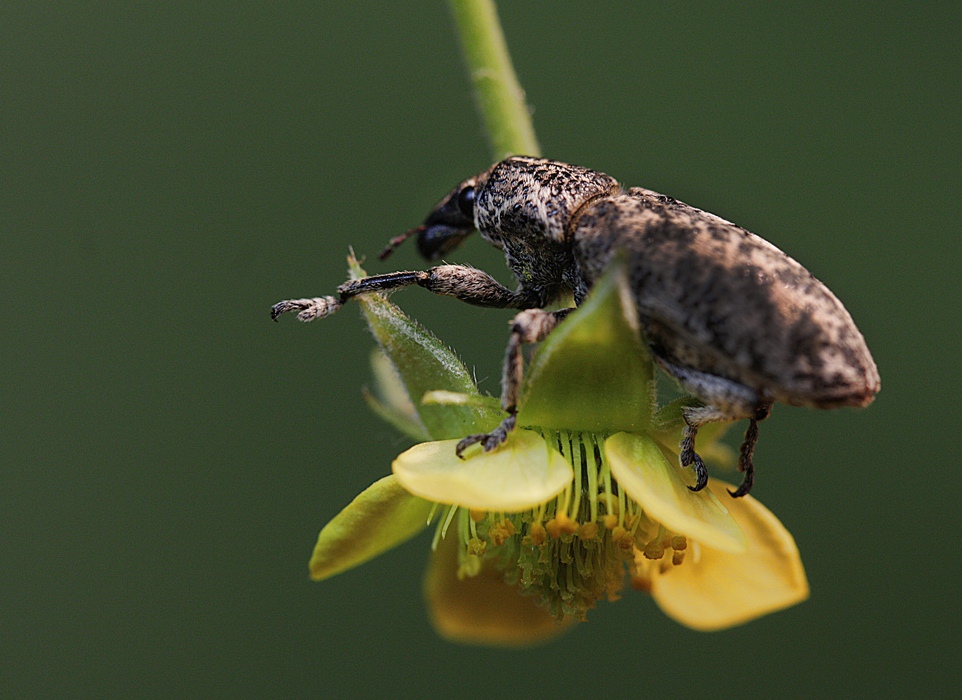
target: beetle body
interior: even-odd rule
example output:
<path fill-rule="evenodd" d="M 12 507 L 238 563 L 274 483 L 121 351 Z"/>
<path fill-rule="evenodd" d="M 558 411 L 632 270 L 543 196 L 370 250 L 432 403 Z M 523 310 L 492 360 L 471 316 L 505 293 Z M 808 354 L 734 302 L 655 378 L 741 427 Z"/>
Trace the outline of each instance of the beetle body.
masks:
<path fill-rule="evenodd" d="M 739 463 L 746 480 L 734 495 L 744 495 L 751 488 L 753 452 L 759 420 L 767 416 L 773 402 L 820 408 L 868 405 L 880 387 L 878 371 L 862 336 L 841 302 L 799 263 L 763 239 L 734 224 L 666 196 L 641 188 L 623 189 L 614 178 L 599 172 L 546 159 L 513 156 L 459 185 L 442 200 L 419 228 L 393 240 L 382 258 L 409 235 L 417 232 L 419 251 L 428 259 L 437 259 L 454 248 L 473 230 L 502 251 L 520 286 L 508 291 L 479 269 L 444 264 L 424 272 L 404 272 L 372 277 L 341 285 L 338 297 L 283 302 L 275 307 L 274 315 L 297 308 L 303 321 L 329 314 L 353 295 L 416 284 L 479 305 L 538 310 L 570 293 L 579 305 L 616 256 L 626 259 L 641 331 L 659 365 L 706 405 L 686 411 L 687 428 L 681 451 L 681 465 L 696 468 L 699 490 L 707 482 L 707 473 L 693 446 L 699 425 L 715 420 L 751 419 Z M 502 403 L 509 416 L 498 432 L 464 439 L 458 452 L 476 441 L 493 450 L 512 428 L 521 358 L 520 343 L 541 340 L 565 315 L 524 312 L 515 319 L 506 362 Z"/>
<path fill-rule="evenodd" d="M 728 380 L 754 391 L 759 400 L 822 408 L 867 405 L 879 389 L 879 375 L 864 339 L 841 302 L 805 268 L 768 242 L 731 222 L 641 187 L 622 190 L 614 179 L 594 171 L 542 159 L 511 158 L 475 179 L 475 226 L 484 238 L 504 250 L 509 266 L 523 285 L 535 285 L 544 304 L 571 290 L 578 304 L 618 253 L 626 255 L 641 326 L 656 358 L 669 367 Z M 686 387 L 710 403 L 718 402 L 695 387 Z"/>

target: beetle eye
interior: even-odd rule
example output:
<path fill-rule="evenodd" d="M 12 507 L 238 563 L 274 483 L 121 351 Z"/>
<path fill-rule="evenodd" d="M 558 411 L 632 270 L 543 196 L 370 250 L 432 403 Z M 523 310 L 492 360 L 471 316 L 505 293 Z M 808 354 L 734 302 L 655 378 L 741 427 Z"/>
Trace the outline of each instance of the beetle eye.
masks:
<path fill-rule="evenodd" d="M 466 216 L 473 219 L 475 198 L 476 195 L 474 186 L 467 186 L 460 190 L 458 194 L 458 206 L 461 212 Z"/>

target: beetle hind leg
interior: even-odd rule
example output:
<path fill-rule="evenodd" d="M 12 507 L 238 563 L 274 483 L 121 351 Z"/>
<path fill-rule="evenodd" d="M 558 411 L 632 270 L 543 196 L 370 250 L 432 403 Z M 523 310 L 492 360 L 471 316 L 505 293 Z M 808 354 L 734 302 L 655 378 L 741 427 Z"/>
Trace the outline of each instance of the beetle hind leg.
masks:
<path fill-rule="evenodd" d="M 746 495 L 750 492 L 754 481 L 754 473 L 753 456 L 754 450 L 758 437 L 758 421 L 752 418 L 739 451 L 738 469 L 743 475 L 743 479 L 741 485 L 734 491 L 729 490 L 730 495 L 736 498 Z"/>
<path fill-rule="evenodd" d="M 738 498 L 748 494 L 752 487 L 754 480 L 754 470 L 753 459 L 754 451 L 758 438 L 758 422 L 766 418 L 770 413 L 772 403 L 768 402 L 757 405 L 754 414 L 751 418 L 739 451 L 738 469 L 743 475 L 742 484 L 734 491 L 728 490 L 733 497 Z"/>
<path fill-rule="evenodd" d="M 758 423 L 769 415 L 773 403 L 757 391 L 736 381 L 705 372 L 693 370 L 667 360 L 656 352 L 655 357 L 659 365 L 687 391 L 706 402 L 707 405 L 686 408 L 684 412 L 685 427 L 680 445 L 679 461 L 682 467 L 695 469 L 696 485 L 688 487 L 694 491 L 702 490 L 707 484 L 708 477 L 705 465 L 695 448 L 697 432 L 701 426 L 711 422 L 730 421 L 748 418 L 750 422 L 739 451 L 738 469 L 743 475 L 742 484 L 734 491 L 729 491 L 733 497 L 741 497 L 749 493 L 754 481 L 753 455 L 758 438 Z"/>
<path fill-rule="evenodd" d="M 758 402 L 751 410 L 748 417 L 741 411 L 724 410 L 713 406 L 704 406 L 685 409 L 684 418 L 686 423 L 680 445 L 679 459 L 682 467 L 690 467 L 694 469 L 697 481 L 695 486 L 688 486 L 693 491 L 699 491 L 707 485 L 708 475 L 704 462 L 695 450 L 695 441 L 699 427 L 707 423 L 721 421 L 729 421 L 749 417 L 749 424 L 739 450 L 738 469 L 743 475 L 742 483 L 736 490 L 728 492 L 735 498 L 743 497 L 750 492 L 754 482 L 754 471 L 753 456 L 759 433 L 758 423 L 769 415 L 772 402 Z"/>
<path fill-rule="evenodd" d="M 693 467 L 696 477 L 696 485 L 687 487 L 693 491 L 700 491 L 707 485 L 708 479 L 708 475 L 707 468 L 702 458 L 697 453 L 694 448 L 695 440 L 698 428 L 686 423 L 680 447 L 680 452 L 679 457 L 682 468 Z"/>
<path fill-rule="evenodd" d="M 707 468 L 702 458 L 695 450 L 696 439 L 699 428 L 707 423 L 721 421 L 730 419 L 729 414 L 713 406 L 687 407 L 683 413 L 685 424 L 682 440 L 680 444 L 679 459 L 680 463 L 683 468 L 693 467 L 696 478 L 696 485 L 687 487 L 691 490 L 696 492 L 704 489 L 708 481 L 708 475 Z"/>

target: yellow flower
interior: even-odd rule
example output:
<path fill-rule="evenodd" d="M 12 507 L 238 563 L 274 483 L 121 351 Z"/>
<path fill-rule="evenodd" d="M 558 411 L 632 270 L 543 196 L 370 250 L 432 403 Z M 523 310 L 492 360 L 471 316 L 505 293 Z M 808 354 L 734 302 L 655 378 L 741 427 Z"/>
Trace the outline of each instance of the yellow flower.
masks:
<path fill-rule="evenodd" d="M 498 450 L 487 454 L 474 447 L 460 460 L 453 449 L 462 435 L 492 429 L 500 419 L 495 400 L 479 395 L 465 368 L 443 345 L 380 296 L 362 299 L 367 320 L 391 364 L 381 359 L 374 369 L 382 395 L 368 398 L 376 410 L 412 436 L 436 438 L 411 447 L 394 461 L 393 474 L 372 485 L 322 530 L 311 563 L 312 577 L 320 580 L 358 565 L 434 524 L 433 553 L 424 588 L 436 629 L 451 640 L 482 644 L 527 645 L 551 638 L 603 599 L 617 600 L 627 577 L 634 588 L 649 592 L 667 615 L 694 629 L 711 630 L 733 626 L 804 600 L 809 590 L 794 541 L 779 521 L 754 498 L 730 499 L 718 481 L 702 492 L 690 491 L 691 475 L 679 467 L 677 453 L 681 401 L 655 412 L 653 368 L 632 322 L 635 316 L 619 270 L 612 271 L 589 297 L 541 346 L 528 371 L 517 421 L 520 426 Z M 705 444 L 704 454 L 724 454 L 724 447 Z M 415 406 L 409 396 L 423 397 Z"/>

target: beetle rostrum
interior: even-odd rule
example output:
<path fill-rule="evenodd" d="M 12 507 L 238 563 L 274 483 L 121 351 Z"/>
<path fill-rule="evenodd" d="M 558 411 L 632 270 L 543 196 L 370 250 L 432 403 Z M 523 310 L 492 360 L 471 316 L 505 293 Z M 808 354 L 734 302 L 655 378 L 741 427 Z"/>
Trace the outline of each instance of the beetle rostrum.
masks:
<path fill-rule="evenodd" d="M 516 290 L 508 289 L 482 271 L 467 266 L 444 264 L 422 271 L 397 272 L 346 282 L 334 296 L 284 301 L 272 307 L 272 318 L 295 309 L 305 322 L 331 314 L 355 295 L 417 285 L 477 306 L 520 309 L 511 326 L 502 382 L 502 406 L 508 416 L 493 433 L 465 437 L 457 447 L 458 454 L 477 442 L 487 451 L 497 448 L 514 427 L 524 344 L 541 341 L 561 322 L 569 310 L 549 312 L 542 309 L 570 293 L 578 306 L 615 258 L 624 259 L 643 337 L 659 367 L 704 404 L 687 408 L 679 461 L 695 470 L 697 491 L 707 485 L 707 469 L 694 447 L 699 427 L 711 421 L 750 420 L 738 458 L 744 481 L 732 496 L 748 494 L 754 477 L 753 456 L 759 421 L 768 416 L 773 402 L 824 409 L 869 405 L 881 386 L 878 371 L 861 333 L 840 301 L 804 267 L 767 241 L 724 219 L 644 188 L 624 188 L 604 173 L 551 160 L 513 156 L 456 186 L 431 212 L 422 225 L 392 240 L 380 257 L 384 258 L 407 237 L 417 234 L 419 252 L 429 261 L 443 257 L 474 231 L 505 253 L 507 264 L 519 282 Z"/>

